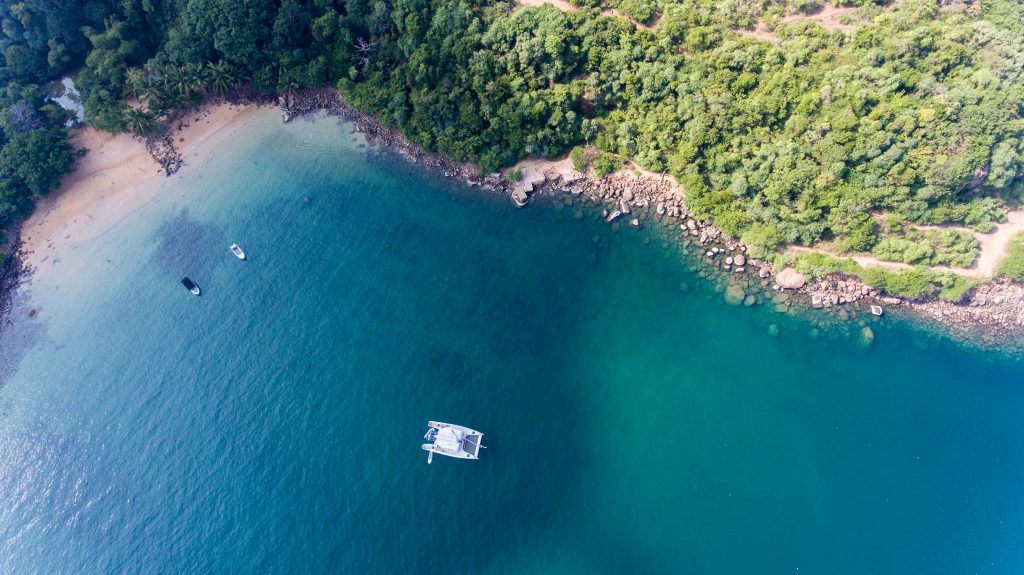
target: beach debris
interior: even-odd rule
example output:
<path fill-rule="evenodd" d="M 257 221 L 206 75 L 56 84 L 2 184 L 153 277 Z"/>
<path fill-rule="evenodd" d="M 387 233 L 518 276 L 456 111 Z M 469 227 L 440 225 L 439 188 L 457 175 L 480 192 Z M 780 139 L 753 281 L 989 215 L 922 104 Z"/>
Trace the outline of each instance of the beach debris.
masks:
<path fill-rule="evenodd" d="M 884 311 L 882 307 L 877 305 L 871 305 L 870 307 L 871 313 L 875 316 L 882 316 L 884 312 Z"/>

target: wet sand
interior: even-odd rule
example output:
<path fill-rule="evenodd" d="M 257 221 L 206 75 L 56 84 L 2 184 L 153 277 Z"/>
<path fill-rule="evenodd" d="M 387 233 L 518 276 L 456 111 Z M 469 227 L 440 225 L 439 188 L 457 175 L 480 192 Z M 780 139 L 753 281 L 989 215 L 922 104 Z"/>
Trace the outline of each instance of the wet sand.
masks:
<path fill-rule="evenodd" d="M 70 137 L 74 149 L 86 148 L 89 153 L 77 160 L 73 171 L 65 176 L 59 189 L 39 201 L 34 212 L 22 227 L 22 239 L 26 265 L 37 271 L 42 264 L 78 242 L 96 237 L 156 198 L 161 188 L 152 184 L 167 176 L 147 151 L 144 142 L 127 134 L 111 135 L 86 126 Z M 203 155 L 209 147 L 230 134 L 233 128 L 248 120 L 258 108 L 254 106 L 220 104 L 202 107 L 199 112 L 192 110 L 174 123 L 174 142 L 186 164 Z"/>

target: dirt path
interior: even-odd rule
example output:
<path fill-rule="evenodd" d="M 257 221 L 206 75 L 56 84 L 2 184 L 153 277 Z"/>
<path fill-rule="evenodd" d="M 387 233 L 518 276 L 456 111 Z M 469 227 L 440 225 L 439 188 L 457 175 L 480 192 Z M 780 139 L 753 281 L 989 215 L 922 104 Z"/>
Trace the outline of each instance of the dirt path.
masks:
<path fill-rule="evenodd" d="M 930 270 L 949 271 L 968 277 L 983 278 L 993 276 L 1001 260 L 1006 256 L 1010 242 L 1017 234 L 1024 232 L 1024 210 L 1008 212 L 1006 221 L 998 225 L 994 231 L 986 234 L 972 232 L 980 243 L 980 255 L 971 268 L 965 268 L 942 266 L 930 266 Z M 873 266 L 894 270 L 911 269 L 915 266 L 903 263 L 882 261 L 872 256 L 863 254 L 845 255 L 835 253 L 829 250 L 799 246 L 787 246 L 786 251 L 790 253 L 807 253 L 816 251 L 839 257 L 849 257 L 862 266 L 869 267 Z M 953 229 L 971 232 L 967 228 L 948 226 L 917 226 L 923 230 Z"/>
<path fill-rule="evenodd" d="M 576 7 L 564 0 L 516 0 L 516 3 L 522 6 L 537 7 L 547 4 L 553 5 L 563 11 L 569 12 L 578 10 Z"/>
<path fill-rule="evenodd" d="M 983 272 L 983 275 L 993 276 L 1000 261 L 1006 256 L 1010 242 L 1016 235 L 1024 231 L 1024 210 L 1007 212 L 1007 221 L 997 225 L 996 231 L 986 234 L 974 233 L 981 245 L 981 253 L 974 267 Z"/>
<path fill-rule="evenodd" d="M 578 7 L 571 4 L 565 0 L 515 0 L 518 5 L 528 7 L 538 7 L 545 4 L 549 4 L 563 11 L 568 12 L 578 11 Z M 648 25 L 630 18 L 616 9 L 604 9 L 600 12 L 602 16 L 620 18 L 628 21 L 636 27 L 650 30 L 657 24 L 658 15 L 654 18 L 651 25 Z"/>
<path fill-rule="evenodd" d="M 814 20 L 823 28 L 830 31 L 837 31 L 846 32 L 852 29 L 856 23 L 863 23 L 862 19 L 857 16 L 857 7 L 826 5 L 815 14 L 790 14 L 780 19 L 780 25 L 804 19 Z M 766 28 L 763 22 L 759 22 L 753 30 L 736 30 L 739 34 L 751 38 L 776 44 L 780 42 L 776 34 Z M 850 16 L 851 23 L 844 23 L 844 17 Z"/>

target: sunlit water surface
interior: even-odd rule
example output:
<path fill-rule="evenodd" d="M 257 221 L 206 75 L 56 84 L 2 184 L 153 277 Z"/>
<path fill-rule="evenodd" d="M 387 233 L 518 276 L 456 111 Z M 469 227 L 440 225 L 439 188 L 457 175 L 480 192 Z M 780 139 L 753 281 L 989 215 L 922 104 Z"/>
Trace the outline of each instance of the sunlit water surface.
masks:
<path fill-rule="evenodd" d="M 189 572 L 500 573 L 1023 573 L 1024 560 L 1024 369 L 1011 359 L 966 349 L 888 318 L 873 325 L 877 340 L 868 351 L 843 338 L 811 338 L 809 324 L 762 307 L 729 307 L 653 229 L 612 231 L 598 218 L 578 219 L 549 201 L 518 211 L 505 200 L 441 179 L 369 146 L 333 118 L 282 125 L 275 113 L 258 114 L 231 141 L 164 182 L 159 198 L 96 239 L 81 243 L 28 284 L 0 341 L 0 571 L 11 573 Z M 477 463 L 437 457 L 429 467 L 419 444 L 429 418 L 483 429 L 487 448 Z M 203 287 L 203 296 L 193 297 L 177 282 L 186 274 Z M 226 248 L 240 242 L 250 259 L 241 263 Z"/>

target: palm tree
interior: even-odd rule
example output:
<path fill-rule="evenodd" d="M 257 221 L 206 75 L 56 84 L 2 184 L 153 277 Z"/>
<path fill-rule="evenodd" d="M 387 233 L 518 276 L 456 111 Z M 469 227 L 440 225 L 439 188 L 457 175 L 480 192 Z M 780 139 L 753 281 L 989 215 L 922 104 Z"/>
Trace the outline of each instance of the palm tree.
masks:
<path fill-rule="evenodd" d="M 195 94 L 199 94 L 204 90 L 206 77 L 204 68 L 201 64 L 193 63 L 188 63 L 182 66 L 182 72 L 185 77 L 187 85 L 185 97 L 189 97 Z"/>
<path fill-rule="evenodd" d="M 129 68 L 125 74 L 125 87 L 124 92 L 128 97 L 133 98 L 142 99 L 141 95 L 144 85 L 147 81 L 141 68 Z"/>
<path fill-rule="evenodd" d="M 180 107 L 184 104 L 186 99 L 176 91 L 169 89 L 161 89 L 148 104 L 151 111 L 158 116 L 168 114 L 173 110 Z"/>
<path fill-rule="evenodd" d="M 134 135 L 140 137 L 146 137 L 152 134 L 156 128 L 156 122 L 151 114 L 141 109 L 129 107 L 125 113 L 124 119 L 125 127 Z"/>
<path fill-rule="evenodd" d="M 190 95 L 192 84 L 188 75 L 183 67 L 170 65 L 165 68 L 162 75 L 163 85 L 169 93 L 185 98 Z"/>
<path fill-rule="evenodd" d="M 218 96 L 224 97 L 236 81 L 233 70 L 230 65 L 222 61 L 215 63 L 207 63 L 208 85 L 211 92 Z"/>
<path fill-rule="evenodd" d="M 140 102 L 152 102 L 152 101 L 160 98 L 164 89 L 158 82 L 150 79 L 143 79 L 141 84 L 136 89 L 136 96 Z"/>

